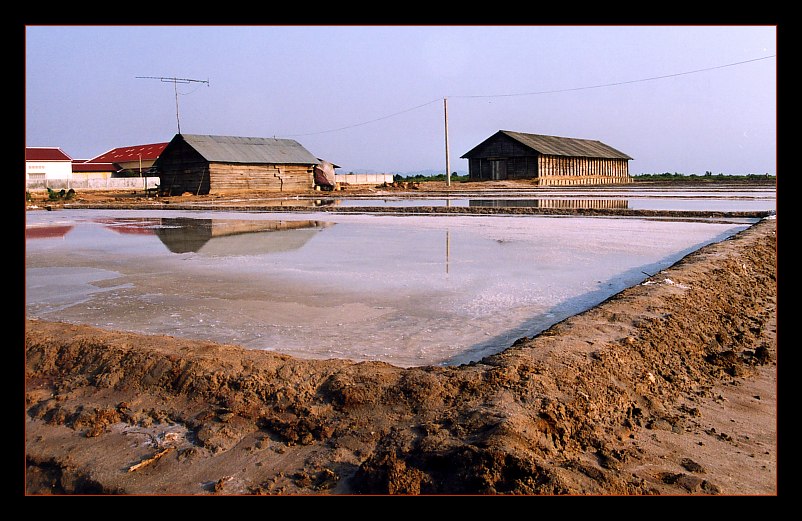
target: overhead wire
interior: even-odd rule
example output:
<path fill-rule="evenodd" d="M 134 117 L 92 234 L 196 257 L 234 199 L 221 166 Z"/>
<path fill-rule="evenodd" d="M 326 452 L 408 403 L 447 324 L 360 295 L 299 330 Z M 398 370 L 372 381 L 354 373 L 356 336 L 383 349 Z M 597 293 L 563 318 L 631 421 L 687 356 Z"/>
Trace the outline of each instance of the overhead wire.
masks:
<path fill-rule="evenodd" d="M 386 119 L 424 107 L 440 101 L 443 98 L 439 98 L 420 105 L 384 116 L 367 121 L 338 128 L 308 133 L 290 135 L 287 137 L 293 137 L 306 136 L 339 131 L 361 126 L 378 121 Z"/>
<path fill-rule="evenodd" d="M 658 80 L 704 72 L 751 63 L 776 57 L 776 54 L 763 57 L 710 67 L 688 71 L 632 80 L 622 81 L 588 86 L 519 93 L 513 93 L 482 95 L 458 95 L 441 97 L 423 104 L 370 120 L 337 128 L 307 133 L 290 135 L 287 137 L 294 137 L 307 136 L 340 131 L 365 125 L 390 118 L 425 107 L 446 98 L 461 98 L 465 99 L 476 98 L 487 98 L 510 97 L 528 96 L 585 90 L 616 86 Z"/>
<path fill-rule="evenodd" d="M 493 95 L 470 95 L 448 96 L 454 98 L 481 98 L 504 97 L 525 96 L 556 93 L 584 90 L 623 85 L 658 80 L 709 71 L 748 63 L 776 57 L 776 55 L 772 55 L 764 57 L 748 60 L 717 66 L 683 72 L 645 78 L 588 86 L 522 93 L 495 94 Z"/>

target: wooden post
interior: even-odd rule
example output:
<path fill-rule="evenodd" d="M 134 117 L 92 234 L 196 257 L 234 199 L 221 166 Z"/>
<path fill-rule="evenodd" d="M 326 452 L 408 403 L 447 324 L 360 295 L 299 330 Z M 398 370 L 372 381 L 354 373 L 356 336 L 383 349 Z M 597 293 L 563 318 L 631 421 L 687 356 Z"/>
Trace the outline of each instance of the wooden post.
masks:
<path fill-rule="evenodd" d="M 448 129 L 447 100 L 447 98 L 444 98 L 444 112 L 445 134 L 445 148 L 446 170 L 446 174 L 447 186 L 451 187 L 450 170 L 449 148 Z"/>

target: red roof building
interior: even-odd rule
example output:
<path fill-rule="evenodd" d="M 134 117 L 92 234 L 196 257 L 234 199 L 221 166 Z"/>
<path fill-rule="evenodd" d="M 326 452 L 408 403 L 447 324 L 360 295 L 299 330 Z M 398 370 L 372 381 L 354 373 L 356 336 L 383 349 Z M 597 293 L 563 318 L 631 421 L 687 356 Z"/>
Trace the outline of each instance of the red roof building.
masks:
<path fill-rule="evenodd" d="M 166 147 L 168 143 L 160 143 L 139 145 L 115 148 L 91 159 L 87 160 L 85 164 L 95 164 L 99 163 L 112 164 L 116 166 L 115 170 L 118 175 L 135 175 L 139 173 L 147 173 L 155 161 Z"/>
<path fill-rule="evenodd" d="M 31 181 L 44 185 L 47 180 L 69 180 L 72 176 L 72 158 L 64 152 L 59 147 L 26 147 L 25 153 L 26 177 L 26 183 Z"/>
<path fill-rule="evenodd" d="M 87 161 L 91 163 L 115 163 L 120 164 L 124 163 L 137 162 L 141 159 L 143 163 L 147 161 L 151 162 L 157 159 L 168 143 L 161 143 L 122 147 L 113 149 Z"/>
<path fill-rule="evenodd" d="M 117 171 L 118 167 L 112 163 L 90 162 L 86 160 L 74 160 L 72 163 L 72 170 L 73 174 L 78 173 L 85 173 L 104 172 L 112 173 Z"/>
<path fill-rule="evenodd" d="M 64 152 L 59 147 L 26 147 L 25 156 L 26 161 L 72 161 L 72 158 Z"/>

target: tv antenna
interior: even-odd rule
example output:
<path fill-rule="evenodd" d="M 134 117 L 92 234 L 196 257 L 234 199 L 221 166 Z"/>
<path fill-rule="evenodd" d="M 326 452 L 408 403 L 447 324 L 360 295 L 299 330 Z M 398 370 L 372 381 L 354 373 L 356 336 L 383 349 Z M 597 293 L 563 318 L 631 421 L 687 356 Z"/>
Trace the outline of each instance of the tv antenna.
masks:
<path fill-rule="evenodd" d="M 185 78 L 167 77 L 159 77 L 146 76 L 142 77 L 135 77 L 138 79 L 156 79 L 162 82 L 172 82 L 174 86 L 176 109 L 176 114 L 178 133 L 179 135 L 181 132 L 180 127 L 178 95 L 177 88 L 177 84 L 201 83 L 205 83 L 210 86 L 209 80 L 201 80 Z"/>

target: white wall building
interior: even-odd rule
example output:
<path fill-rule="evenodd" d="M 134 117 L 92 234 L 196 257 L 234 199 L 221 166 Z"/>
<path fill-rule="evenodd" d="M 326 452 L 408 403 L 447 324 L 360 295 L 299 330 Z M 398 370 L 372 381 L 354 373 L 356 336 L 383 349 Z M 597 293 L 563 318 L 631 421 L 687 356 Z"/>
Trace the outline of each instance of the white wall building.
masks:
<path fill-rule="evenodd" d="M 29 188 L 41 184 L 43 188 L 47 186 L 49 181 L 68 181 L 72 179 L 72 158 L 59 148 L 55 147 L 26 147 L 26 183 Z"/>

